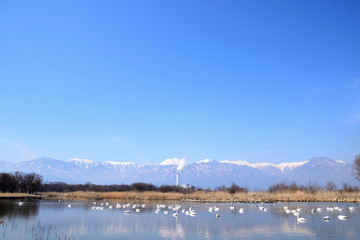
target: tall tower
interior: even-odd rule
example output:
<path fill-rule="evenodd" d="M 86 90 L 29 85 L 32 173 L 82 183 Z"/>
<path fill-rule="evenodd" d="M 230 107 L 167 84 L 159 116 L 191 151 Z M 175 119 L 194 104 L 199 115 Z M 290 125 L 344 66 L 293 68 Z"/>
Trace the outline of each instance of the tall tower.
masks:
<path fill-rule="evenodd" d="M 176 186 L 179 187 L 179 172 L 177 172 L 176 175 Z"/>

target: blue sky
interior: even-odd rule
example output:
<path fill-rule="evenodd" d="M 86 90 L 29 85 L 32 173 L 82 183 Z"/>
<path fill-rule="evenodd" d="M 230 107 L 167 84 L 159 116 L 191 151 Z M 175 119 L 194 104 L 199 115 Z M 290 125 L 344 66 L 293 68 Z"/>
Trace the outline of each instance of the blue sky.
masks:
<path fill-rule="evenodd" d="M 132 161 L 136 163 L 158 163 L 168 158 L 186 158 L 188 162 L 196 162 L 207 158 L 217 160 L 245 160 L 251 162 L 283 162 L 304 161 L 316 156 L 324 156 L 351 163 L 360 150 L 360 1 L 333 1 L 0 1 L 0 161 L 18 162 L 44 156 L 60 159 L 82 158 L 100 161 Z"/>

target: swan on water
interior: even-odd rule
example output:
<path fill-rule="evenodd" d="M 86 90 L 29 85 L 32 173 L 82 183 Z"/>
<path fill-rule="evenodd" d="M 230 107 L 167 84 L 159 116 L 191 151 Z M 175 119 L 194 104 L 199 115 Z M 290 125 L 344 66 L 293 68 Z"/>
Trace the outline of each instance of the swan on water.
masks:
<path fill-rule="evenodd" d="M 340 220 L 347 220 L 348 218 L 348 216 L 343 215 L 339 215 L 338 218 Z"/>
<path fill-rule="evenodd" d="M 300 218 L 297 214 L 297 222 L 302 223 L 307 221 L 305 218 L 301 217 Z"/>

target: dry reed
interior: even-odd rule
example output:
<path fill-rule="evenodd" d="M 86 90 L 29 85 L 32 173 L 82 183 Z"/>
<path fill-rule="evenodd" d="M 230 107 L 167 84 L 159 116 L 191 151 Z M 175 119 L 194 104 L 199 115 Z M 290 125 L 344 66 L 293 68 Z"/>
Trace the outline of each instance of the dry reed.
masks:
<path fill-rule="evenodd" d="M 77 192 L 59 193 L 55 192 L 45 193 L 47 199 L 79 200 L 83 201 L 84 200 L 126 200 L 149 201 L 173 200 L 178 201 L 214 202 L 279 202 L 277 201 L 286 202 L 360 202 L 360 192 L 321 191 L 313 193 L 302 191 L 287 191 L 271 193 L 267 192 L 257 192 L 239 193 L 232 194 L 222 191 L 216 191 L 210 192 L 198 191 L 190 193 L 183 193 L 167 192 L 165 193 L 153 191 L 137 192 L 133 191 L 123 192 L 93 192 L 75 191 Z"/>
<path fill-rule="evenodd" d="M 30 197 L 32 198 L 41 197 L 41 195 L 37 195 L 25 193 L 0 193 L 0 198 L 23 198 Z"/>

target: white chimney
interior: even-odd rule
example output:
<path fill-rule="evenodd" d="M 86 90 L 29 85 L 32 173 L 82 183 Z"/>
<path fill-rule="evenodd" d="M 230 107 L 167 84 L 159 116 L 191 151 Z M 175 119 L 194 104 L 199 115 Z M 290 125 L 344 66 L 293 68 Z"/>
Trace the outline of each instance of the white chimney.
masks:
<path fill-rule="evenodd" d="M 176 186 L 179 187 L 179 172 L 177 172 L 176 175 Z"/>

